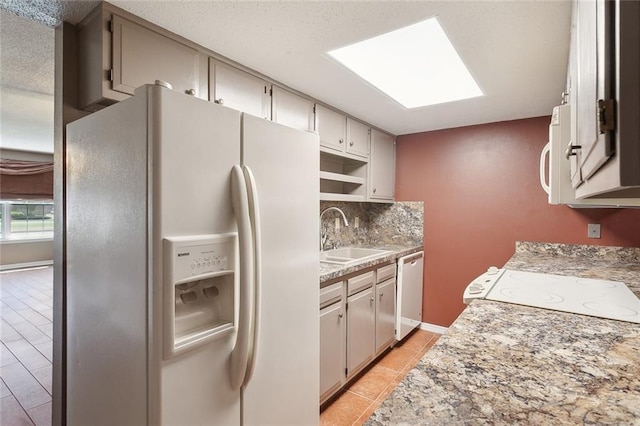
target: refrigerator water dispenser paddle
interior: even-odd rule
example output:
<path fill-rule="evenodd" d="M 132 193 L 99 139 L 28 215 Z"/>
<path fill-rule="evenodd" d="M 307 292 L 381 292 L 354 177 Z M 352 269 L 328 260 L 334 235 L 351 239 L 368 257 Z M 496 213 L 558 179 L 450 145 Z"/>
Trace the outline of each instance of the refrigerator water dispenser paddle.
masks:
<path fill-rule="evenodd" d="M 187 237 L 172 237 L 163 239 L 164 261 L 164 302 L 164 355 L 165 359 L 233 333 L 234 327 L 234 294 L 236 275 L 236 233 Z"/>

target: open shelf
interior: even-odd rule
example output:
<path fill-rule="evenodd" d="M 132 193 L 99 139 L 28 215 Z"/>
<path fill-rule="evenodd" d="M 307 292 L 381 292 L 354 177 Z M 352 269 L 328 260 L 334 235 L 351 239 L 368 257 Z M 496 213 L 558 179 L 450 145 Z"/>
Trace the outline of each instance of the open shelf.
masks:
<path fill-rule="evenodd" d="M 365 201 L 366 197 L 367 169 L 368 165 L 366 161 L 357 160 L 324 152 L 320 152 L 320 199 L 328 201 Z"/>
<path fill-rule="evenodd" d="M 365 184 L 365 179 L 361 177 L 348 175 L 343 174 L 324 171 L 320 171 L 320 180 L 327 180 L 346 183 L 350 183 L 362 185 Z"/>
<path fill-rule="evenodd" d="M 320 201 L 340 201 L 357 202 L 361 202 L 365 201 L 364 195 L 338 194 L 340 193 L 328 193 L 320 192 Z"/>

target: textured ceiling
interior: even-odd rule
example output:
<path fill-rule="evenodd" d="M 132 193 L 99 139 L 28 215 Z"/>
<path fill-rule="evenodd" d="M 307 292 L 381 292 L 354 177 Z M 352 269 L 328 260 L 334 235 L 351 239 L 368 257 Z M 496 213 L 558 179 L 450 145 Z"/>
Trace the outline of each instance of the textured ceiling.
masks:
<path fill-rule="evenodd" d="M 395 134 L 399 134 L 545 115 L 559 102 L 565 81 L 568 56 L 571 0 L 493 1 L 256 1 L 126 1 L 112 0 L 113 4 L 260 72 L 276 80 Z M 328 57 L 327 51 L 426 19 L 437 15 L 443 27 L 486 95 L 480 98 L 408 110 L 402 107 Z M 1 0 L 2 7 L 50 26 L 62 19 L 75 24 L 98 3 L 94 1 L 29 1 Z M 35 90 L 46 93 L 38 73 L 46 60 L 43 52 L 36 50 L 34 62 L 23 65 L 31 72 L 22 72 L 21 58 L 12 58 L 14 72 L 9 71 L 17 80 L 33 78 Z M 4 77 L 5 44 L 15 44 L 16 55 L 30 56 L 29 49 L 44 46 L 28 36 L 9 35 L 5 43 L 5 11 L 2 13 L 2 83 L 12 79 Z"/>
<path fill-rule="evenodd" d="M 43 25 L 15 15 L 4 10 L 0 10 L 0 147 L 11 149 L 25 149 L 30 151 L 53 152 L 54 37 L 54 30 Z"/>

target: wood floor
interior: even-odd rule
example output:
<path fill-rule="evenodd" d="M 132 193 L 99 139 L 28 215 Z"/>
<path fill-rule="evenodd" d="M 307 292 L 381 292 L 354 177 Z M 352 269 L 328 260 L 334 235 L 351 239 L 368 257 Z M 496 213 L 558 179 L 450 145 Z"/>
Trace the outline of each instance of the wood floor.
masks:
<path fill-rule="evenodd" d="M 341 426 L 362 425 L 376 409 L 396 387 L 404 377 L 436 342 L 440 335 L 421 330 L 417 330 L 389 351 L 384 357 L 380 359 L 331 404 L 324 408 L 320 415 L 320 426 Z"/>
<path fill-rule="evenodd" d="M 35 269 L 0 272 L 0 424 L 9 426 L 20 425 L 51 425 L 52 364 L 53 274 L 53 267 L 44 267 Z"/>

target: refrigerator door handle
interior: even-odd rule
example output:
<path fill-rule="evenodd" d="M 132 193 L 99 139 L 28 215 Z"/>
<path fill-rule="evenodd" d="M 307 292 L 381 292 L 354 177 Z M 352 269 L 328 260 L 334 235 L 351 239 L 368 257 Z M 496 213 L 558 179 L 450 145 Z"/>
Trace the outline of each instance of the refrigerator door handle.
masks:
<path fill-rule="evenodd" d="M 247 385 L 251 380 L 256 362 L 260 332 L 260 317 L 261 298 L 262 282 L 261 277 L 262 273 L 261 254 L 261 239 L 260 212 L 257 187 L 253 173 L 248 166 L 243 166 L 244 175 L 247 187 L 249 210 L 251 221 L 253 238 L 254 286 L 253 292 L 254 296 L 253 307 L 253 324 L 252 341 L 247 363 L 247 369 L 244 380 L 243 385 Z"/>
<path fill-rule="evenodd" d="M 237 390 L 242 386 L 246 374 L 250 351 L 253 343 L 252 336 L 252 327 L 254 308 L 254 288 L 253 284 L 254 276 L 254 260 L 253 239 L 247 188 L 244 174 L 239 164 L 232 167 L 231 180 L 231 189 L 232 203 L 238 227 L 239 263 L 240 288 L 239 293 L 239 308 L 236 341 L 234 348 L 231 353 L 230 366 L 230 377 L 232 389 Z"/>
<path fill-rule="evenodd" d="M 548 142 L 543 149 L 541 153 L 540 162 L 540 182 L 542 187 L 544 191 L 548 194 L 550 193 L 550 186 L 546 178 L 545 167 L 545 161 L 548 156 L 549 160 L 549 176 L 551 173 L 551 166 L 552 168 L 550 152 L 551 146 L 551 142 Z"/>

